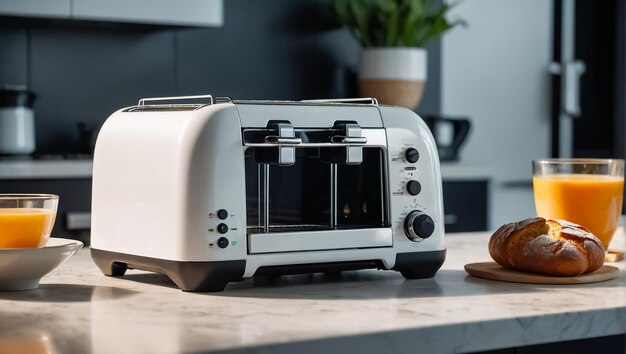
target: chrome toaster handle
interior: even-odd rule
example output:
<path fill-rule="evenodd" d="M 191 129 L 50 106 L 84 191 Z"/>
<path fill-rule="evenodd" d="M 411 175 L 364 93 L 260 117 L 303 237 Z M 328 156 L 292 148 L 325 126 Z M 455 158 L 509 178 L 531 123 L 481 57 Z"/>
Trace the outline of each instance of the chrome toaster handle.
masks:
<path fill-rule="evenodd" d="M 303 140 L 299 137 L 296 137 L 295 131 L 292 124 L 287 121 L 270 121 L 267 126 L 272 135 L 268 135 L 264 137 L 264 145 L 269 145 L 269 149 L 260 150 L 260 161 L 267 164 L 267 163 L 281 166 L 290 166 L 295 163 L 296 155 L 295 146 L 301 144 Z M 244 144 L 248 146 L 259 146 L 259 144 Z"/>
<path fill-rule="evenodd" d="M 339 135 L 331 137 L 331 142 L 334 144 L 355 145 L 363 145 L 367 144 L 367 138 L 365 137 L 354 137 L 338 136 Z"/>
<path fill-rule="evenodd" d="M 146 102 L 165 101 L 191 100 L 194 99 L 204 99 L 204 98 L 208 99 L 209 103 L 207 104 L 211 105 L 215 102 L 212 95 L 197 95 L 195 96 L 188 96 L 166 97 L 145 98 L 139 99 L 138 106 L 142 106 L 146 105 Z"/>
<path fill-rule="evenodd" d="M 302 143 L 302 139 L 298 137 L 284 137 L 272 135 L 265 137 L 265 143 L 280 145 L 298 145 Z"/>
<path fill-rule="evenodd" d="M 367 138 L 362 136 L 361 128 L 360 125 L 355 122 L 343 122 L 339 121 L 335 123 L 334 128 L 343 134 L 337 135 L 331 137 L 331 143 L 346 146 L 344 159 L 343 163 L 353 165 L 361 164 L 363 160 L 363 154 L 362 145 L 367 144 Z"/>

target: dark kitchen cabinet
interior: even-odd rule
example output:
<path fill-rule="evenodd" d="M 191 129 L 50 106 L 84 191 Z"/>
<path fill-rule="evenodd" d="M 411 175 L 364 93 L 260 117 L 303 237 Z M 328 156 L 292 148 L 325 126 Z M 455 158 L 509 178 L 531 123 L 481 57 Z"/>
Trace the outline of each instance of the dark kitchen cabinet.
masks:
<path fill-rule="evenodd" d="M 488 186 L 489 182 L 487 179 L 466 181 L 462 180 L 456 181 L 446 181 L 444 178 L 443 187 L 445 233 L 457 232 L 486 231 L 488 223 Z"/>

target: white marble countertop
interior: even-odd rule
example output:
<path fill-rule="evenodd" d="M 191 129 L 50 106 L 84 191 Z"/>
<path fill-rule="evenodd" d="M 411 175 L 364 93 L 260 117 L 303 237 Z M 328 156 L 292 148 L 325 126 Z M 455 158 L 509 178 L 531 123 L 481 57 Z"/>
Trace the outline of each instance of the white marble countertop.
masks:
<path fill-rule="evenodd" d="M 187 293 L 179 290 L 162 275 L 130 270 L 124 278 L 104 277 L 90 260 L 88 250 L 82 250 L 66 263 L 44 278 L 38 290 L 0 293 L 0 348 L 23 348 L 27 344 L 46 353 L 165 353 L 221 351 L 263 353 L 322 353 L 337 352 L 370 353 L 445 353 L 475 351 L 618 334 L 626 332 L 626 275 L 623 263 L 615 263 L 623 270 L 618 278 L 601 283 L 559 286 L 506 283 L 473 278 L 463 271 L 465 263 L 490 260 L 487 250 L 487 232 L 447 235 L 448 254 L 447 261 L 434 279 L 404 280 L 397 272 L 369 270 L 347 272 L 335 277 L 316 275 L 289 276 L 273 281 L 263 278 L 230 284 L 223 293 Z"/>
<path fill-rule="evenodd" d="M 91 178 L 92 174 L 92 167 L 93 163 L 91 159 L 73 159 L 69 160 L 10 160 L 0 161 L 0 180 L 15 179 L 62 179 L 85 178 Z"/>

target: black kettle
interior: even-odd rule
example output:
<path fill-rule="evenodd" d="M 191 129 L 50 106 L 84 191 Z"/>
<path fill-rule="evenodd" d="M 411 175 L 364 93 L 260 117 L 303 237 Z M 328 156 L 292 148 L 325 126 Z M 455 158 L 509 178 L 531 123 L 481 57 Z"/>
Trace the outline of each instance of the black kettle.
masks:
<path fill-rule="evenodd" d="M 424 117 L 424 120 L 430 129 L 435 139 L 438 150 L 440 161 L 457 161 L 459 158 L 459 151 L 466 140 L 470 130 L 471 124 L 469 118 L 453 117 L 446 117 L 430 115 Z"/>

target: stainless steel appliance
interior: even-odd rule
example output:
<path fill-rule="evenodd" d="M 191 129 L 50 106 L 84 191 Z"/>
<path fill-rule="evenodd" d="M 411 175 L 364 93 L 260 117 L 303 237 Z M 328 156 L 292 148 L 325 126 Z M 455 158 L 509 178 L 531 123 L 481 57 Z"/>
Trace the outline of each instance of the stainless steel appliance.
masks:
<path fill-rule="evenodd" d="M 207 102 L 196 104 L 180 102 L 194 97 L 142 99 L 137 106 L 121 109 L 109 117 L 100 130 L 95 149 L 93 178 L 91 251 L 93 259 L 106 275 L 122 276 L 128 267 L 165 273 L 184 291 L 222 291 L 228 282 L 257 275 L 317 272 L 374 268 L 400 271 L 406 278 L 432 277 L 443 263 L 445 256 L 441 180 L 437 150 L 428 127 L 416 114 L 406 109 L 379 105 L 372 99 L 293 101 L 240 101 L 201 95 Z"/>

